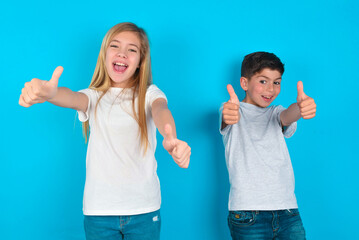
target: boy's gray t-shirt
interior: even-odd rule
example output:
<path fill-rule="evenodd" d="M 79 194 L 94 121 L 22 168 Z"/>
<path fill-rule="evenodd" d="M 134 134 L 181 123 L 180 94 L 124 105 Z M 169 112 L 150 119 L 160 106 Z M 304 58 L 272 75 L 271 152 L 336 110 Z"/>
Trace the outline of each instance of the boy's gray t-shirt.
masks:
<path fill-rule="evenodd" d="M 239 122 L 233 125 L 229 125 L 221 131 L 225 148 L 226 163 L 228 168 L 230 184 L 229 207 L 229 211 L 242 210 L 276 210 L 297 208 L 296 198 L 294 192 L 294 177 L 293 170 L 289 154 L 284 137 L 290 138 L 296 130 L 296 122 L 293 123 L 283 131 L 280 119 L 280 113 L 286 109 L 281 106 L 272 106 L 265 108 L 258 107 L 241 101 L 239 110 L 240 114 L 240 118 Z M 222 114 L 220 114 L 220 124 L 222 121 Z"/>

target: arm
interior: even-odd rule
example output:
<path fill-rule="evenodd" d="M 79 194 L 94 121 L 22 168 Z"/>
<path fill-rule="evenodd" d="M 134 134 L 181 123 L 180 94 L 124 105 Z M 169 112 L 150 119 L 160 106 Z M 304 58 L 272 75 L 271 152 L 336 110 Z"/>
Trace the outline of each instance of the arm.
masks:
<path fill-rule="evenodd" d="M 166 100 L 164 98 L 160 98 L 155 100 L 152 104 L 152 116 L 155 124 L 159 131 L 162 136 L 165 136 L 165 125 L 168 124 L 171 126 L 172 130 L 173 137 L 176 138 L 176 129 L 174 120 L 172 115 L 169 109 L 168 108 Z"/>
<path fill-rule="evenodd" d="M 19 101 L 20 106 L 29 107 L 37 103 L 42 103 L 46 101 L 53 103 L 55 105 L 62 107 L 70 108 L 82 111 L 86 111 L 88 104 L 88 98 L 85 94 L 73 91 L 67 88 L 62 87 L 58 87 L 58 80 L 62 73 L 63 69 L 62 67 L 57 67 L 54 72 L 51 79 L 48 81 L 46 81 L 34 78 L 29 82 L 25 83 L 25 86 L 22 90 Z"/>
<path fill-rule="evenodd" d="M 166 100 L 161 98 L 155 100 L 152 104 L 152 115 L 154 122 L 160 133 L 164 138 L 163 143 L 163 147 L 167 150 L 174 160 L 180 167 L 184 168 L 188 168 L 191 153 L 191 149 L 186 142 L 177 139 L 176 133 L 176 129 L 173 117 L 169 109 L 168 108 Z"/>
<path fill-rule="evenodd" d="M 303 84 L 300 80 L 297 85 L 298 93 L 297 99 L 297 103 L 294 103 L 281 113 L 280 118 L 282 125 L 283 126 L 287 126 L 303 117 L 303 119 L 310 119 L 314 117 L 315 117 L 316 111 L 316 104 L 314 101 L 314 99 L 306 95 L 303 90 Z"/>
<path fill-rule="evenodd" d="M 58 86 L 56 95 L 52 98 L 47 100 L 49 102 L 57 106 L 74 109 L 78 111 L 86 112 L 88 106 L 88 102 L 89 100 L 86 94 L 79 92 L 75 92 L 68 88 L 64 87 L 59 87 Z"/>
<path fill-rule="evenodd" d="M 280 121 L 281 119 L 282 126 L 288 126 L 292 123 L 295 122 L 301 118 L 301 115 L 299 107 L 297 103 L 293 103 L 285 110 L 281 112 L 280 117 Z"/>
<path fill-rule="evenodd" d="M 227 86 L 227 90 L 230 96 L 230 100 L 223 105 L 222 118 L 221 130 L 222 130 L 229 125 L 232 125 L 238 122 L 240 118 L 239 109 L 240 102 L 233 88 L 229 83 Z"/>

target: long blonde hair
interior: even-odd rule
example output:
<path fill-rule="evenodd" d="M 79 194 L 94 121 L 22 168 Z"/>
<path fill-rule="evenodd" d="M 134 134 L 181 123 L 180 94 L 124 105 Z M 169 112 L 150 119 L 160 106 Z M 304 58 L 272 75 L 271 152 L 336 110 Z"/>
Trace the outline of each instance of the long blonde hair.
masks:
<path fill-rule="evenodd" d="M 146 151 L 149 143 L 148 140 L 145 107 L 145 97 L 147 88 L 152 82 L 151 64 L 149 42 L 148 38 L 145 31 L 134 24 L 129 22 L 125 22 L 113 26 L 106 34 L 103 40 L 95 69 L 89 88 L 102 92 L 102 93 L 96 104 L 95 110 L 96 109 L 100 100 L 104 96 L 111 86 L 111 80 L 105 65 L 106 51 L 113 37 L 119 33 L 124 32 L 131 32 L 136 33 L 140 41 L 140 63 L 138 68 L 131 79 L 131 81 L 127 87 L 133 88 L 132 103 L 133 116 L 139 125 L 140 133 L 139 132 L 141 146 L 144 146 L 144 150 Z M 89 121 L 86 121 L 83 125 L 83 133 L 85 137 L 85 141 L 87 142 L 89 133 Z M 138 103 L 137 105 L 138 113 L 135 112 L 136 108 L 135 103 L 136 93 L 138 93 Z"/>

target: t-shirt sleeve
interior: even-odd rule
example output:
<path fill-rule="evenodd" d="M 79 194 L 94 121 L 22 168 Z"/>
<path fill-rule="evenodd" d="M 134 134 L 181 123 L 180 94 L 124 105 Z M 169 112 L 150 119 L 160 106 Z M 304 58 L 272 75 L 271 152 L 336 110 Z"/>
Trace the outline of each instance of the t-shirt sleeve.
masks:
<path fill-rule="evenodd" d="M 162 98 L 166 100 L 168 103 L 166 96 L 156 85 L 153 84 L 149 86 L 146 92 L 146 105 L 150 107 L 151 108 L 153 102 L 157 99 Z"/>
<path fill-rule="evenodd" d="M 225 128 L 221 129 L 222 127 L 222 115 L 223 107 L 224 103 L 223 102 L 219 110 L 219 130 L 221 134 L 222 135 L 226 135 L 230 129 L 231 129 L 232 125 L 227 125 Z"/>
<path fill-rule="evenodd" d="M 280 116 L 281 113 L 285 110 L 287 109 L 280 105 L 276 107 L 277 115 L 277 119 L 280 126 L 282 126 L 283 130 L 283 133 L 284 137 L 288 138 L 292 137 L 292 136 L 295 132 L 297 128 L 297 122 L 294 122 L 292 123 L 288 126 L 283 127 L 281 123 Z"/>
<path fill-rule="evenodd" d="M 87 96 L 89 100 L 88 102 L 88 106 L 86 112 L 81 111 L 77 111 L 78 113 L 78 117 L 81 122 L 86 122 L 89 118 L 89 114 L 92 109 L 96 104 L 96 99 L 95 101 L 96 95 L 96 91 L 91 89 L 85 89 L 78 91 L 87 95 Z"/>

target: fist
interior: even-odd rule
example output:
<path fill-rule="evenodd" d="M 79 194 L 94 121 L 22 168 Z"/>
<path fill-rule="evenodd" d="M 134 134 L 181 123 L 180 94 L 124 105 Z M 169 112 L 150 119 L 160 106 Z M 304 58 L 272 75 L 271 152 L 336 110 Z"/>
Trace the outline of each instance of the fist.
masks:
<path fill-rule="evenodd" d="M 310 119 L 314 117 L 315 117 L 316 113 L 316 103 L 315 103 L 313 98 L 310 97 L 305 94 L 303 89 L 303 85 L 302 81 L 299 81 L 297 84 L 297 89 L 298 93 L 297 98 L 297 103 L 300 110 L 300 113 L 303 119 Z"/>
<path fill-rule="evenodd" d="M 227 86 L 227 90 L 229 94 L 230 98 L 229 101 L 224 104 L 223 107 L 222 115 L 224 123 L 225 123 L 228 125 L 232 125 L 238 122 L 239 120 L 239 109 L 240 103 L 236 94 L 233 88 L 229 83 Z"/>
<path fill-rule="evenodd" d="M 172 128 L 170 124 L 166 124 L 165 127 L 165 131 L 163 143 L 163 147 L 167 150 L 177 164 L 182 168 L 188 168 L 190 159 L 191 151 L 191 149 L 186 142 L 180 140 L 174 137 L 173 134 Z"/>
<path fill-rule="evenodd" d="M 55 96 L 57 92 L 58 80 L 61 75 L 63 71 L 63 68 L 59 66 L 55 70 L 50 80 L 48 81 L 42 80 L 35 78 L 30 81 L 31 82 L 26 82 L 24 87 L 22 90 L 19 100 L 19 104 L 24 107 L 29 107 L 37 103 L 42 103 L 54 97 Z"/>

